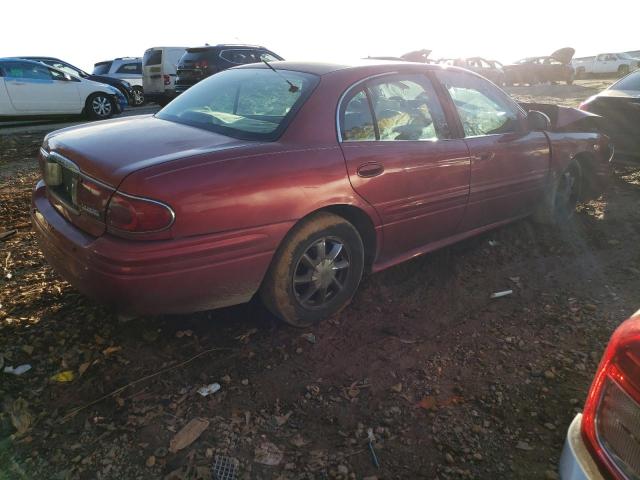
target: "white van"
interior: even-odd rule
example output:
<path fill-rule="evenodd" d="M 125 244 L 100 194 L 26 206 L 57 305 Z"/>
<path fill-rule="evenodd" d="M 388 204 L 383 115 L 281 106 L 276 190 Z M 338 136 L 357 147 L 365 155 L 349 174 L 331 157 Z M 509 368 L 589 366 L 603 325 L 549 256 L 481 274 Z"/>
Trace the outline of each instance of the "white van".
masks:
<path fill-rule="evenodd" d="M 155 102 L 163 106 L 170 102 L 175 96 L 175 87 L 176 67 L 180 58 L 184 53 L 187 47 L 154 47 L 146 50 L 144 54 L 142 62 L 143 76 L 143 88 L 146 101 L 150 101 Z"/>

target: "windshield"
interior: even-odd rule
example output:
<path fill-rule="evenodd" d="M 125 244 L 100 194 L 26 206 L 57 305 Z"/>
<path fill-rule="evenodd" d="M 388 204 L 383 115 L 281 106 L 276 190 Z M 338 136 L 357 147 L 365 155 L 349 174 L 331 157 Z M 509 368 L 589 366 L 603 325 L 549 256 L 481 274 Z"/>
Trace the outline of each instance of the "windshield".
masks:
<path fill-rule="evenodd" d="M 85 72 L 69 64 L 60 61 L 54 60 L 45 60 L 44 63 L 70 74 L 70 75 L 78 77 L 85 78 L 89 75 Z"/>
<path fill-rule="evenodd" d="M 623 78 L 614 84 L 610 88 L 611 90 L 626 91 L 640 91 L 640 71 L 637 71 Z"/>
<path fill-rule="evenodd" d="M 282 70 L 275 72 L 269 69 L 252 68 L 223 71 L 204 80 L 192 87 L 174 100 L 156 115 L 159 118 L 209 130 L 236 138 L 252 140 L 273 140 L 280 135 L 295 112 L 304 102 L 318 82 L 318 77 L 312 74 Z M 293 83 L 294 88 L 286 81 Z"/>

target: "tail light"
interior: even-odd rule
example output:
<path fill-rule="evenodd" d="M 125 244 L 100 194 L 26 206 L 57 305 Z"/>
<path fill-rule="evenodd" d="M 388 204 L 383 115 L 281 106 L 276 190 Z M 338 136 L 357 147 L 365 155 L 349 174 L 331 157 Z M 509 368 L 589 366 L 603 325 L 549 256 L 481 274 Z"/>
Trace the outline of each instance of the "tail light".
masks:
<path fill-rule="evenodd" d="M 85 176 L 78 178 L 75 191 L 72 195 L 72 201 L 76 208 L 89 215 L 94 218 L 102 220 L 106 206 L 114 190 L 111 188 Z"/>
<path fill-rule="evenodd" d="M 171 79 L 170 75 L 163 75 L 164 84 L 165 86 L 169 86 L 171 83 Z"/>
<path fill-rule="evenodd" d="M 208 61 L 206 60 L 202 60 L 195 63 L 195 68 L 204 70 L 208 68 Z"/>
<path fill-rule="evenodd" d="M 614 333 L 604 354 L 587 398 L 582 419 L 582 435 L 604 474 L 619 480 L 640 479 L 640 311 L 636 316 L 623 323 Z"/>
<path fill-rule="evenodd" d="M 120 192 L 115 192 L 112 196 L 107 209 L 106 216 L 106 223 L 108 228 L 117 232 L 132 233 L 149 233 L 156 232 L 168 229 L 173 223 L 175 216 L 174 212 L 169 206 L 157 201 L 128 195 Z"/>

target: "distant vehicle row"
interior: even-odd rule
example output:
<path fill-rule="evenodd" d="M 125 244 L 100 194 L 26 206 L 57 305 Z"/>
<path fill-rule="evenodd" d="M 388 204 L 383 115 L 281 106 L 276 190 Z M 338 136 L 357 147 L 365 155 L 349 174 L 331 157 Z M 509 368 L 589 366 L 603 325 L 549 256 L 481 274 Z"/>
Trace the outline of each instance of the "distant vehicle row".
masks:
<path fill-rule="evenodd" d="M 608 53 L 600 54 L 596 56 L 577 58 L 573 60 L 572 64 L 575 69 L 576 78 L 584 78 L 589 75 L 611 75 L 624 76 L 640 67 L 640 52 L 635 56 L 630 53 Z"/>
<path fill-rule="evenodd" d="M 207 45 L 201 47 L 188 48 L 180 47 L 155 47 L 148 49 L 145 53 L 142 61 L 143 85 L 146 98 L 163 106 L 178 95 L 205 78 L 216 73 L 238 65 L 284 60 L 283 58 L 262 46 L 238 44 L 221 44 L 213 46 Z"/>

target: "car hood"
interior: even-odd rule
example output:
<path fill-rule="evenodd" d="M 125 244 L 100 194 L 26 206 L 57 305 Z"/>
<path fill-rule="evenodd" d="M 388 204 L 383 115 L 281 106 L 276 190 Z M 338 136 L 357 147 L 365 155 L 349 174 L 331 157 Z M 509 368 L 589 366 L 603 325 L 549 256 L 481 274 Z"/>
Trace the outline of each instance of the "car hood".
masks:
<path fill-rule="evenodd" d="M 87 77 L 87 79 L 100 83 L 111 85 L 121 85 L 124 83 L 123 80 L 110 77 L 102 75 L 94 75 L 92 74 Z"/>
<path fill-rule="evenodd" d="M 564 64 L 569 64 L 571 61 L 575 53 L 575 49 L 570 47 L 566 47 L 555 51 L 549 56 L 559 61 Z"/>
<path fill-rule="evenodd" d="M 83 173 L 113 187 L 117 187 L 128 174 L 138 170 L 162 163 L 211 152 L 240 147 L 257 143 L 236 139 L 205 130 L 160 119 L 150 115 L 145 115 L 98 122 L 87 125 L 73 127 L 53 132 L 45 138 L 45 147 L 62 155 L 75 163 Z"/>

